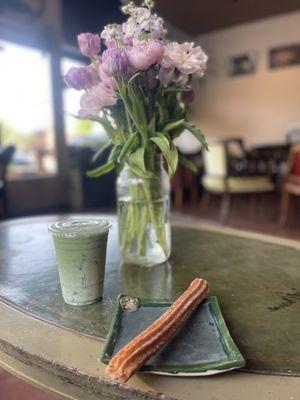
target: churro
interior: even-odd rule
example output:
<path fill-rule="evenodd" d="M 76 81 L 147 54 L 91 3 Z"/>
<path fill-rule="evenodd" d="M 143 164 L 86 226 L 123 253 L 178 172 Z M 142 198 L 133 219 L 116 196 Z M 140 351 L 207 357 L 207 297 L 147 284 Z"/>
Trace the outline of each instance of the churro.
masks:
<path fill-rule="evenodd" d="M 115 355 L 111 360 L 106 370 L 107 375 L 111 378 L 123 384 L 138 370 L 171 339 L 174 335 L 183 325 L 187 319 L 202 301 L 207 297 L 208 291 L 208 284 L 205 280 L 197 278 L 191 282 L 189 287 L 168 309 L 167 311 L 156 320 L 147 328 L 132 340 Z"/>

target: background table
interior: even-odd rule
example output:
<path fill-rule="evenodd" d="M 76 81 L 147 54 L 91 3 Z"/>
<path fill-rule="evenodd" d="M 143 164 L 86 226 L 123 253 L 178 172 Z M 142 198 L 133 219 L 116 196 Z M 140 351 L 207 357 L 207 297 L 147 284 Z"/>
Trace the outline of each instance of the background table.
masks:
<path fill-rule="evenodd" d="M 201 398 L 216 399 L 239 399 L 241 394 L 250 398 L 262 399 L 273 398 L 271 394 L 283 399 L 295 399 L 300 390 L 299 378 L 284 375 L 300 375 L 300 344 L 296 334 L 300 331 L 299 306 L 300 243 L 242 232 L 226 228 L 206 226 L 193 222 L 187 223 L 185 219 L 173 225 L 173 253 L 169 263 L 152 268 L 142 268 L 121 264 L 117 247 L 117 226 L 115 218 L 110 238 L 105 283 L 104 301 L 95 305 L 79 308 L 64 304 L 61 297 L 52 242 L 47 233 L 47 225 L 60 217 L 52 216 L 11 221 L 0 224 L 0 364 L 17 375 L 64 398 L 84 399 L 103 398 L 128 398 L 133 399 L 164 398 L 159 392 L 174 398 L 185 399 Z M 109 325 L 111 313 L 118 293 L 125 292 L 134 296 L 172 299 L 177 297 L 195 276 L 203 277 L 210 282 L 212 295 L 217 295 L 226 321 L 237 344 L 246 359 L 248 370 L 281 376 L 260 375 L 241 372 L 208 378 L 170 378 L 139 374 L 131 379 L 128 386 L 117 385 L 103 378 L 105 368 L 97 361 Z"/>

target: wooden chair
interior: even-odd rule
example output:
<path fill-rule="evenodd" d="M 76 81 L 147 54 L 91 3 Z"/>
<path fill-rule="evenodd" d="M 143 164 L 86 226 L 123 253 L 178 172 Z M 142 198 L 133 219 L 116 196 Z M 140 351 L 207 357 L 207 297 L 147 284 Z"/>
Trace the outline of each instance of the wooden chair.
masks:
<path fill-rule="evenodd" d="M 217 194 L 222 196 L 222 202 L 220 212 L 220 223 L 225 224 L 228 220 L 232 195 L 241 194 L 247 194 L 271 192 L 276 188 L 268 175 L 249 175 L 247 168 L 248 161 L 246 152 L 244 148 L 242 140 L 238 139 L 230 139 L 225 141 L 212 143 L 209 144 L 209 151 L 204 152 L 204 174 L 202 178 L 202 184 L 207 194 Z M 231 156 L 230 149 L 234 145 L 239 150 L 239 154 Z"/>
<path fill-rule="evenodd" d="M 0 217 L 4 217 L 7 212 L 7 203 L 6 182 L 7 168 L 12 159 L 13 155 L 15 151 L 15 147 L 13 146 L 9 146 L 0 152 L 0 203 L 1 201 Z"/>
<path fill-rule="evenodd" d="M 290 202 L 290 196 L 292 195 L 296 196 L 300 196 L 300 144 L 295 144 L 297 145 L 292 146 L 290 150 L 288 162 L 288 171 L 282 188 L 281 209 L 279 221 L 280 225 L 285 225 L 287 221 L 288 213 Z"/>
<path fill-rule="evenodd" d="M 194 162 L 198 169 L 197 174 L 179 165 L 176 172 L 171 181 L 171 184 L 173 196 L 173 200 L 174 208 L 182 209 L 184 205 L 184 195 L 187 191 L 189 195 L 189 204 L 198 204 L 198 199 L 199 180 L 200 182 L 199 176 L 203 169 L 202 164 L 202 152 L 191 155 L 184 155 Z"/>
<path fill-rule="evenodd" d="M 173 200 L 174 208 L 180 209 L 183 207 L 184 201 L 184 175 L 183 168 L 179 165 L 174 176 L 173 177 L 171 181 L 172 192 L 174 193 L 174 198 Z"/>

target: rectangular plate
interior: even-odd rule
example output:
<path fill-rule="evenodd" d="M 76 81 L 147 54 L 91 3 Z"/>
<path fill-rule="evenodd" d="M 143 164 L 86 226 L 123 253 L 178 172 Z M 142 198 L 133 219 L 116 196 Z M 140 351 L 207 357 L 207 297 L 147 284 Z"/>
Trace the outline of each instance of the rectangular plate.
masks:
<path fill-rule="evenodd" d="M 191 376 L 211 375 L 246 366 L 245 361 L 230 335 L 220 310 L 216 296 L 208 298 L 196 309 L 180 331 L 154 356 L 149 360 L 141 370 L 153 373 L 166 375 Z M 100 359 L 103 363 L 108 364 L 111 358 L 124 346 L 165 312 L 172 303 L 159 300 L 151 300 L 135 298 L 122 294 L 118 297 L 116 310 L 113 315 L 103 352 Z"/>

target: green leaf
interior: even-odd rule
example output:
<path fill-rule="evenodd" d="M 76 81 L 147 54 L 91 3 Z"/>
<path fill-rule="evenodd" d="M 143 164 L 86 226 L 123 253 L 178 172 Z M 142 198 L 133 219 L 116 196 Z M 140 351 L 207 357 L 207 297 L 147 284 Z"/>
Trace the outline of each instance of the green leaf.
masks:
<path fill-rule="evenodd" d="M 116 165 L 118 161 L 117 161 L 122 148 L 122 146 L 116 145 L 112 148 L 112 149 L 108 158 L 108 162 L 113 161 Z"/>
<path fill-rule="evenodd" d="M 138 72 L 132 76 L 128 81 L 128 85 L 129 83 L 131 85 L 134 81 L 141 73 L 142 72 Z"/>
<path fill-rule="evenodd" d="M 158 122 L 159 127 L 163 126 L 168 117 L 168 113 L 165 107 L 158 101 L 155 104 L 156 109 L 157 107 L 158 113 L 158 117 L 159 115 Z"/>
<path fill-rule="evenodd" d="M 184 127 L 180 127 L 178 128 L 173 130 L 172 133 L 172 140 L 173 140 L 178 137 L 180 136 L 184 129 Z"/>
<path fill-rule="evenodd" d="M 126 97 L 127 89 L 126 90 L 126 86 L 123 82 L 120 86 L 120 89 L 119 87 L 122 97 L 124 97 L 122 96 Z"/>
<path fill-rule="evenodd" d="M 120 135 L 120 129 L 115 129 L 112 125 L 108 118 L 105 116 L 104 109 L 103 110 L 103 117 L 97 116 L 92 117 L 92 116 L 88 118 L 88 120 L 100 123 L 105 131 L 107 135 L 110 139 L 112 141 L 115 143 L 116 141 L 116 137 L 118 138 Z M 80 117 L 72 114 L 70 114 L 74 117 L 78 119 L 82 119 Z"/>
<path fill-rule="evenodd" d="M 128 161 L 130 165 L 131 166 L 136 167 L 142 172 L 147 174 L 147 170 L 145 164 L 145 147 L 139 147 L 135 152 L 130 155 Z"/>
<path fill-rule="evenodd" d="M 155 136 L 149 139 L 152 141 L 152 142 L 156 144 L 156 145 L 161 151 L 165 157 L 166 158 L 168 157 L 170 150 L 170 145 L 168 139 L 161 133 L 157 132 Z"/>
<path fill-rule="evenodd" d="M 129 167 L 132 172 L 136 175 L 144 179 L 150 179 L 153 175 L 149 172 L 145 172 L 135 165 L 129 164 Z"/>
<path fill-rule="evenodd" d="M 178 164 L 178 151 L 175 145 L 171 142 L 170 159 L 168 160 L 169 170 L 169 175 L 172 176 L 175 174 Z"/>
<path fill-rule="evenodd" d="M 164 128 L 163 129 L 163 133 L 166 133 L 174 129 L 176 129 L 181 126 L 182 126 L 185 121 L 185 119 L 181 119 L 177 120 L 177 121 L 166 124 Z"/>
<path fill-rule="evenodd" d="M 176 146 L 171 142 L 162 134 L 158 132 L 157 132 L 155 137 L 150 138 L 151 141 L 155 143 L 162 153 L 168 164 L 169 174 L 171 177 L 175 172 L 177 167 L 178 161 L 178 154 Z"/>
<path fill-rule="evenodd" d="M 183 124 L 185 128 L 189 130 L 199 141 L 202 145 L 205 150 L 208 150 L 208 146 L 205 137 L 202 132 L 201 132 L 199 128 L 198 128 L 193 124 L 186 122 Z"/>
<path fill-rule="evenodd" d="M 118 161 L 119 157 L 120 154 L 122 150 L 122 146 L 120 145 L 116 145 L 112 150 L 109 156 L 108 161 L 110 162 L 111 160 L 114 164 L 115 168 L 117 174 L 119 174 L 122 169 L 124 165 L 124 161 L 120 162 Z"/>
<path fill-rule="evenodd" d="M 132 111 L 134 116 L 134 121 L 136 125 L 136 127 L 141 131 L 139 132 L 143 133 L 146 131 L 147 123 L 145 112 L 142 100 L 140 99 L 132 88 L 128 88 L 128 92 L 132 107 Z"/>
<path fill-rule="evenodd" d="M 148 125 L 148 129 L 151 135 L 153 135 L 155 133 L 155 129 L 156 123 L 155 113 L 153 113 L 153 114 L 150 121 Z"/>
<path fill-rule="evenodd" d="M 115 167 L 115 165 L 113 161 L 111 161 L 93 170 L 87 172 L 87 174 L 89 177 L 93 177 L 93 178 L 102 176 L 103 175 L 112 171 Z"/>
<path fill-rule="evenodd" d="M 118 162 L 120 163 L 124 162 L 128 154 L 132 148 L 136 141 L 138 137 L 138 133 L 136 132 L 135 132 L 127 139 L 127 141 L 123 147 L 118 157 Z"/>
<path fill-rule="evenodd" d="M 183 92 L 184 90 L 181 86 L 177 85 L 173 85 L 175 86 L 170 86 L 163 89 L 162 93 L 165 94 L 165 93 L 169 93 L 176 92 L 174 93 Z"/>
<path fill-rule="evenodd" d="M 184 156 L 181 154 L 179 154 L 179 162 L 181 165 L 195 173 L 197 173 L 198 169 L 195 163 L 188 158 Z"/>
<path fill-rule="evenodd" d="M 100 146 L 99 150 L 94 154 L 92 158 L 92 162 L 95 162 L 101 157 L 105 150 L 112 146 L 112 142 L 110 140 Z"/>
<path fill-rule="evenodd" d="M 147 126 L 147 121 L 143 100 L 140 96 L 139 94 L 138 87 L 133 87 L 133 82 L 134 84 L 133 78 L 137 77 L 137 73 L 128 83 L 127 88 L 128 86 L 128 95 L 130 99 L 132 105 L 132 109 L 135 117 L 135 119 L 138 124 L 137 128 L 140 127 L 144 131 L 146 130 Z"/>
<path fill-rule="evenodd" d="M 89 119 L 100 123 L 111 140 L 113 140 L 116 133 L 116 129 L 114 128 L 106 117 L 93 117 Z"/>
<path fill-rule="evenodd" d="M 117 126 L 124 131 L 125 130 L 127 129 L 127 124 L 126 115 L 124 107 L 124 105 L 120 102 L 113 106 L 112 113 L 112 117 Z"/>

